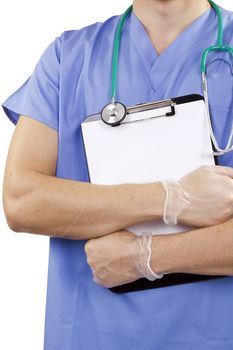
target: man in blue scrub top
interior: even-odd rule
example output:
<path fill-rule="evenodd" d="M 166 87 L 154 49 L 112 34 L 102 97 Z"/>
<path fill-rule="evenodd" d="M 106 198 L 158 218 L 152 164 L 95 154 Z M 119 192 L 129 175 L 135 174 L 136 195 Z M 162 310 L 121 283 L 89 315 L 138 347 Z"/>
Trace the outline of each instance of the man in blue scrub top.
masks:
<path fill-rule="evenodd" d="M 49 261 L 44 346 L 44 350 L 143 350 L 201 350 L 233 350 L 233 247 L 232 178 L 233 156 L 232 151 L 216 159 L 222 170 L 210 172 L 205 169 L 190 182 L 190 191 L 195 191 L 197 199 L 195 206 L 180 219 L 187 223 L 197 222 L 198 229 L 177 235 L 153 236 L 151 266 L 156 273 L 181 272 L 200 274 L 228 275 L 227 277 L 194 283 L 120 294 L 112 293 L 106 286 L 126 283 L 129 272 L 134 275 L 134 259 L 127 259 L 127 249 L 134 235 L 124 230 L 127 226 L 162 216 L 165 195 L 161 183 L 106 186 L 89 184 L 81 133 L 80 124 L 87 115 L 98 113 L 109 101 L 112 49 L 115 31 L 120 16 L 114 16 L 101 23 L 95 23 L 79 30 L 65 31 L 48 46 L 40 58 L 31 76 L 2 105 L 6 114 L 16 126 L 8 156 L 4 182 L 4 208 L 9 227 L 15 231 L 51 235 Z M 135 0 L 133 11 L 126 21 L 123 32 L 120 51 L 117 99 L 127 106 L 143 102 L 153 101 L 195 93 L 202 94 L 200 70 L 200 61 L 202 50 L 216 42 L 217 30 L 217 19 L 214 11 L 206 0 Z M 209 94 L 214 130 L 220 146 L 225 146 L 232 120 L 232 76 L 228 65 L 219 60 L 222 52 L 208 56 Z M 224 42 L 233 46 L 233 13 L 221 8 L 223 17 Z M 94 272 L 99 282 L 93 280 Z"/>

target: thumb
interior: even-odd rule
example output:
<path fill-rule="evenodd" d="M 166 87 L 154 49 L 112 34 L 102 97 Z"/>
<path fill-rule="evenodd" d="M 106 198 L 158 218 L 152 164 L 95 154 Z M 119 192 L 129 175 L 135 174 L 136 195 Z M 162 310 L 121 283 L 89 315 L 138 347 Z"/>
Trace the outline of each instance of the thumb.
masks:
<path fill-rule="evenodd" d="M 233 168 L 231 167 L 225 166 L 215 165 L 214 168 L 215 172 L 221 174 L 221 175 L 225 175 L 233 179 Z"/>

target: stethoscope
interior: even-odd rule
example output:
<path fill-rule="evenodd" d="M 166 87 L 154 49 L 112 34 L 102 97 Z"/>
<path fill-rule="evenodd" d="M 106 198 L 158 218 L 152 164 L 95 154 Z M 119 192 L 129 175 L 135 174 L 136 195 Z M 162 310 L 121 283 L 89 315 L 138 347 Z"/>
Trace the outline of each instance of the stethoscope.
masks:
<path fill-rule="evenodd" d="M 133 9 L 133 5 L 131 5 L 125 12 L 121 17 L 117 27 L 114 40 L 112 61 L 111 74 L 111 102 L 104 107 L 101 112 L 101 118 L 104 123 L 112 126 L 116 126 L 120 125 L 125 118 L 127 114 L 127 110 L 126 106 L 122 103 L 116 101 L 117 76 L 118 72 L 119 51 L 122 33 L 124 24 L 127 18 L 130 14 Z M 232 142 L 233 136 L 233 120 L 230 134 L 225 149 L 220 148 L 216 139 L 214 133 L 211 122 L 209 106 L 208 92 L 207 77 L 207 58 L 208 54 L 212 51 L 226 51 L 230 53 L 233 58 L 233 48 L 225 45 L 223 45 L 223 24 L 221 11 L 218 5 L 213 2 L 212 0 L 208 0 L 210 4 L 213 8 L 217 16 L 218 20 L 218 33 L 217 44 L 209 47 L 205 49 L 202 55 L 201 61 L 201 65 L 202 85 L 206 112 L 207 118 L 209 125 L 210 130 L 210 134 L 214 147 L 216 151 L 213 152 L 214 155 L 221 155 L 231 151 L 233 151 L 233 146 Z"/>

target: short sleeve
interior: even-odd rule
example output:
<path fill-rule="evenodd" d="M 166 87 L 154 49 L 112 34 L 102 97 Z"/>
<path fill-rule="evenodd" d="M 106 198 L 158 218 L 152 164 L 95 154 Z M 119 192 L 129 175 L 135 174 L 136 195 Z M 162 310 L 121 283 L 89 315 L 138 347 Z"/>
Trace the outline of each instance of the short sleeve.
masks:
<path fill-rule="evenodd" d="M 16 125 L 20 115 L 25 115 L 39 121 L 56 130 L 58 130 L 59 108 L 59 92 L 60 70 L 60 62 L 62 35 L 57 37 L 50 43 L 42 54 L 31 75 L 21 86 L 2 103 L 3 109 L 9 119 Z"/>

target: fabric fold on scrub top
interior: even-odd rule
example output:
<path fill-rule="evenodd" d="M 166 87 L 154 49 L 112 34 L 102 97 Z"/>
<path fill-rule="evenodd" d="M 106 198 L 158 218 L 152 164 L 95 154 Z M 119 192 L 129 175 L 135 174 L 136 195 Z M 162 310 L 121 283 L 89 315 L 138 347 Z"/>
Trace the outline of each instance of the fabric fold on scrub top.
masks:
<path fill-rule="evenodd" d="M 188 350 L 233 350 L 233 276 L 201 282 L 122 294 L 114 294 L 106 288 L 94 282 L 91 270 L 87 263 L 84 248 L 85 240 L 68 240 L 51 237 L 50 242 L 44 344 L 44 350 L 130 350 Z M 112 47 L 119 16 L 114 16 L 101 23 L 97 22 L 80 29 L 65 31 L 47 46 L 39 59 L 31 76 L 13 93 L 2 104 L 5 114 L 16 125 L 20 115 L 25 115 L 57 130 L 59 142 L 56 177 L 89 182 L 84 150 L 82 142 L 80 125 L 86 116 L 99 112 L 110 101 Z M 217 19 L 213 9 L 209 9 L 188 26 L 159 57 L 146 30 L 134 12 L 128 17 L 123 30 L 119 61 L 118 88 L 117 99 L 128 106 L 143 102 L 147 102 L 194 93 L 202 94 L 200 70 L 201 55 L 204 49 L 217 41 Z M 220 52 L 209 56 L 208 76 L 210 103 L 215 134 L 220 145 L 225 145 L 232 119 L 232 76 L 229 72 L 229 66 L 220 61 L 220 57 L 230 58 Z M 222 8 L 224 35 L 224 43 L 233 46 L 233 13 Z M 233 167 L 233 154 L 229 153 L 215 159 L 217 164 Z"/>

